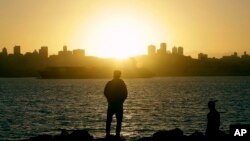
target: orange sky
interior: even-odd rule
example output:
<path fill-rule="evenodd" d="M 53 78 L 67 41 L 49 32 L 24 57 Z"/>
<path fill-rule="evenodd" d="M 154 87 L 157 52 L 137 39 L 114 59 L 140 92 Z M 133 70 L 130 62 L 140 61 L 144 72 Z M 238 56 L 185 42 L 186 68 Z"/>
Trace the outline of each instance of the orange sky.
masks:
<path fill-rule="evenodd" d="M 241 54 L 245 51 L 250 52 L 250 0 L 0 0 L 0 50 L 5 46 L 10 54 L 14 45 L 21 45 L 22 49 L 22 53 L 38 49 L 44 45 L 49 46 L 49 54 L 54 54 L 66 44 L 70 50 L 74 49 L 81 48 L 86 50 L 86 55 L 105 57 L 131 56 L 137 54 L 145 54 L 147 49 L 147 45 L 154 44 L 158 47 L 161 42 L 167 42 L 169 51 L 175 45 L 184 47 L 184 54 L 197 58 L 197 54 L 200 52 L 206 53 L 210 56 L 220 57 L 223 55 L 229 55 L 236 51 Z"/>

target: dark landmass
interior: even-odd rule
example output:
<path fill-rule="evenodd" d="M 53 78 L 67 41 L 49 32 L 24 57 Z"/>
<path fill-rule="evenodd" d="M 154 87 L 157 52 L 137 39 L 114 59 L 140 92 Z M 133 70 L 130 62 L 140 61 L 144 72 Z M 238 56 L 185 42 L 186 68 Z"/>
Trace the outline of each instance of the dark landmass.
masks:
<path fill-rule="evenodd" d="M 205 136 L 202 132 L 195 132 L 192 134 L 188 136 L 184 135 L 182 130 L 178 128 L 171 130 L 163 130 L 155 132 L 152 136 L 148 137 L 143 137 L 139 139 L 128 139 L 126 140 L 133 141 L 201 141 L 220 140 L 226 141 L 229 140 L 247 140 L 247 138 L 236 138 L 232 137 L 225 133 L 221 131 L 219 132 L 217 136 L 213 137 L 209 137 Z M 77 130 L 70 133 L 63 129 L 60 135 L 51 136 L 53 135 L 41 135 L 27 139 L 21 141 L 56 141 L 125 141 L 126 139 L 118 137 L 112 136 L 105 138 L 95 138 L 85 130 Z"/>
<path fill-rule="evenodd" d="M 243 56 L 238 56 L 236 52 L 230 56 L 224 56 L 220 59 L 214 58 L 208 58 L 206 54 L 199 54 L 199 59 L 194 59 L 189 56 L 183 55 L 183 48 L 179 47 L 177 51 L 176 47 L 172 53 L 166 51 L 166 46 L 159 49 L 159 51 L 155 53 L 155 48 L 149 47 L 148 55 L 135 56 L 122 61 L 118 61 L 114 59 L 102 58 L 89 56 L 85 56 L 85 50 L 78 50 L 68 51 L 66 46 L 64 46 L 63 51 L 59 51 L 58 55 L 54 55 L 48 56 L 48 47 L 42 47 L 37 53 L 36 49 L 33 53 L 20 54 L 20 46 L 14 46 L 14 51 L 17 47 L 17 51 L 12 54 L 8 54 L 6 49 L 3 49 L 3 52 L 0 52 L 0 77 L 27 77 L 50 78 L 110 78 L 113 70 L 118 69 L 122 71 L 124 78 L 145 78 L 152 77 L 175 76 L 250 76 L 250 56 L 245 52 Z"/>
<path fill-rule="evenodd" d="M 112 68 L 107 68 L 105 67 L 101 68 L 93 67 L 95 68 L 77 67 L 48 67 L 41 71 L 39 71 L 40 77 L 40 78 L 51 79 L 49 78 L 58 79 L 74 79 L 93 78 L 111 78 L 112 76 L 110 72 L 114 71 L 113 70 Z M 147 70 L 146 70 L 142 68 L 134 68 L 129 70 L 125 69 L 123 71 L 123 77 L 128 78 L 144 78 L 153 77 L 153 74 Z"/>

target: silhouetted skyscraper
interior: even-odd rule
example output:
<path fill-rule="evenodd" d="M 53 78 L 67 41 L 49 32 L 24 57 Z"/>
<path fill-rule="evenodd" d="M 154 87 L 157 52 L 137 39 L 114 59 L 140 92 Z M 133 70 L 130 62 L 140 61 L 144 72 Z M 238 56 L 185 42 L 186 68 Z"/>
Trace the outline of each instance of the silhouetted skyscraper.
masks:
<path fill-rule="evenodd" d="M 148 48 L 148 56 L 152 56 L 156 54 L 156 47 L 153 45 L 149 45 Z"/>
<path fill-rule="evenodd" d="M 174 46 L 172 49 L 172 54 L 175 55 L 178 53 L 177 49 L 178 48 Z"/>
<path fill-rule="evenodd" d="M 14 45 L 14 55 L 20 55 L 21 53 L 21 47 L 16 45 L 15 47 Z"/>
<path fill-rule="evenodd" d="M 198 59 L 201 60 L 207 60 L 208 59 L 208 55 L 207 54 L 199 53 L 198 55 Z"/>
<path fill-rule="evenodd" d="M 244 54 L 240 57 L 246 59 L 250 59 L 250 56 L 246 53 L 248 52 L 244 51 Z"/>
<path fill-rule="evenodd" d="M 2 50 L 2 54 L 3 56 L 7 56 L 8 55 L 7 50 L 8 49 L 4 48 Z"/>
<path fill-rule="evenodd" d="M 166 43 L 161 43 L 160 45 L 159 54 L 162 55 L 166 55 L 167 45 Z"/>
<path fill-rule="evenodd" d="M 160 49 L 164 52 L 166 52 L 167 48 L 167 44 L 165 43 L 161 43 L 160 45 Z"/>
<path fill-rule="evenodd" d="M 65 44 L 63 47 L 63 52 L 67 52 L 67 46 Z"/>
<path fill-rule="evenodd" d="M 58 54 L 59 56 L 68 57 L 72 55 L 72 51 L 68 51 L 67 48 L 67 47 L 65 44 L 63 47 L 63 51 L 59 51 Z"/>
<path fill-rule="evenodd" d="M 178 47 L 178 55 L 184 56 L 183 55 L 183 47 Z"/>
<path fill-rule="evenodd" d="M 48 58 L 48 47 L 46 46 L 42 46 L 39 50 L 39 55 L 43 57 L 44 58 Z"/>
<path fill-rule="evenodd" d="M 238 56 L 238 53 L 236 52 L 234 52 L 233 56 L 236 57 Z"/>

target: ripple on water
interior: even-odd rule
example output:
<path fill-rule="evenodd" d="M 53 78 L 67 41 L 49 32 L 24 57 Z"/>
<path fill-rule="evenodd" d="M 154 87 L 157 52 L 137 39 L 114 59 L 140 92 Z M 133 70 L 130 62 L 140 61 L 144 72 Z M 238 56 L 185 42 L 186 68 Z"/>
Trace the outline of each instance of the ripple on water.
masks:
<path fill-rule="evenodd" d="M 207 102 L 212 99 L 218 100 L 217 104 L 217 108 L 221 113 L 221 129 L 228 131 L 229 125 L 233 123 L 250 123 L 250 77 L 171 77 L 167 78 L 135 79 L 125 79 L 128 88 L 129 94 L 128 98 L 124 104 L 124 119 L 122 133 L 126 138 L 138 138 L 144 136 L 151 136 L 156 130 L 179 128 L 183 130 L 185 134 L 190 134 L 196 131 L 200 131 L 204 132 L 206 127 Z M 43 133 L 54 134 L 59 134 L 60 129 L 74 130 L 79 129 L 88 129 L 90 133 L 98 137 L 104 137 L 105 130 L 106 110 L 107 106 L 106 101 L 103 95 L 103 89 L 108 79 L 102 79 L 66 80 L 48 80 L 27 78 L 21 79 L 0 79 L 0 140 L 4 140 L 8 139 L 12 140 L 25 138 Z M 115 126 L 115 118 L 111 128 L 114 133 Z"/>

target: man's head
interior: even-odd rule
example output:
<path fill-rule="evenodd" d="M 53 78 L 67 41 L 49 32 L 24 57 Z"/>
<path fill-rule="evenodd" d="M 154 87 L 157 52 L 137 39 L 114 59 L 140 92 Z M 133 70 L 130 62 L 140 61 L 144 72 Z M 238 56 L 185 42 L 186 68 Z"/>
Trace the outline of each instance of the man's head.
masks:
<path fill-rule="evenodd" d="M 215 108 L 215 102 L 213 101 L 209 101 L 208 103 L 208 107 L 210 110 L 214 110 Z"/>
<path fill-rule="evenodd" d="M 121 71 L 119 70 L 115 70 L 113 74 L 113 78 L 115 79 L 119 79 L 121 76 Z"/>

